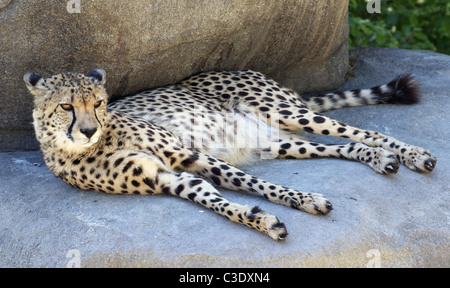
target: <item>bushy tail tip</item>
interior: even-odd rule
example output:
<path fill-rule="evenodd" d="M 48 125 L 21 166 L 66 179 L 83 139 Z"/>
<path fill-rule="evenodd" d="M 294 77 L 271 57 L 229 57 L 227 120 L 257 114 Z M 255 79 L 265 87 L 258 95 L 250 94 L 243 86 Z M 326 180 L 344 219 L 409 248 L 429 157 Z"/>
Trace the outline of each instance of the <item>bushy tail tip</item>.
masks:
<path fill-rule="evenodd" d="M 406 75 L 401 75 L 391 81 L 387 84 L 388 90 L 385 94 L 381 96 L 382 103 L 403 104 L 413 104 L 419 102 L 419 85 L 417 81 L 409 74 L 404 74 Z"/>

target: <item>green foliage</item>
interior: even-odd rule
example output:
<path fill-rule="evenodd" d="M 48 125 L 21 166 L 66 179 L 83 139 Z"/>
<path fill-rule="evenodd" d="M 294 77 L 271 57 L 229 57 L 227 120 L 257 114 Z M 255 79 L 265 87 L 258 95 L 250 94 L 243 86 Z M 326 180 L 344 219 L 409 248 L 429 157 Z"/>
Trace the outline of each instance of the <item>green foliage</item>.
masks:
<path fill-rule="evenodd" d="M 444 53 L 450 55 L 450 0 L 380 0 L 381 13 L 368 13 L 366 8 L 367 2 L 364 0 L 350 0 L 349 9 L 349 16 L 350 36 L 349 43 L 351 49 L 362 46 L 385 47 L 412 49 L 424 49 Z"/>

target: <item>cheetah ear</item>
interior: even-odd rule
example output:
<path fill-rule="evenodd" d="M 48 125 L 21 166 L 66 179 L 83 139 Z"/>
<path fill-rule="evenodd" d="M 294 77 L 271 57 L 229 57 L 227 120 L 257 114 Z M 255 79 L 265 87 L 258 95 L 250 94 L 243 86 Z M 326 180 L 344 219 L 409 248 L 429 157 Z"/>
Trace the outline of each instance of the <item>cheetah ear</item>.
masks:
<path fill-rule="evenodd" d="M 45 79 L 38 75 L 33 73 L 26 73 L 23 78 L 24 81 L 28 89 L 33 95 L 38 96 L 42 95 L 46 90 L 45 83 Z"/>
<path fill-rule="evenodd" d="M 94 84 L 102 86 L 105 84 L 106 80 L 106 72 L 102 69 L 96 69 L 92 71 L 86 76 L 94 83 Z"/>

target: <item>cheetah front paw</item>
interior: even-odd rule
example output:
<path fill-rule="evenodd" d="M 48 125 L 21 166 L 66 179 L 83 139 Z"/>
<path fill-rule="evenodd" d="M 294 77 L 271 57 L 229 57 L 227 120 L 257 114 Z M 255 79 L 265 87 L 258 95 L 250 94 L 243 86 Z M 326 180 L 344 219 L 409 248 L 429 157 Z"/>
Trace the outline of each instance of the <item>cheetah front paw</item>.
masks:
<path fill-rule="evenodd" d="M 364 160 L 372 169 L 378 173 L 383 174 L 393 174 L 397 173 L 400 165 L 398 161 L 395 156 L 395 154 L 382 148 L 373 148 L 372 154 L 368 155 Z"/>
<path fill-rule="evenodd" d="M 397 157 L 401 162 L 403 164 L 412 170 L 420 172 L 431 172 L 435 168 L 437 161 L 436 157 L 432 157 L 430 152 L 422 148 L 413 146 L 411 147 L 401 149 L 401 153 Z"/>
<path fill-rule="evenodd" d="M 285 198 L 285 200 L 291 207 L 313 214 L 325 215 L 329 213 L 333 208 L 331 202 L 320 194 L 312 193 L 308 193 L 296 192 L 298 193 Z"/>
<path fill-rule="evenodd" d="M 260 231 L 268 235 L 273 239 L 278 241 L 285 240 L 288 233 L 285 224 L 279 221 L 277 217 L 266 212 L 262 210 L 257 206 L 255 206 L 248 212 L 244 214 L 244 224 L 255 229 Z"/>

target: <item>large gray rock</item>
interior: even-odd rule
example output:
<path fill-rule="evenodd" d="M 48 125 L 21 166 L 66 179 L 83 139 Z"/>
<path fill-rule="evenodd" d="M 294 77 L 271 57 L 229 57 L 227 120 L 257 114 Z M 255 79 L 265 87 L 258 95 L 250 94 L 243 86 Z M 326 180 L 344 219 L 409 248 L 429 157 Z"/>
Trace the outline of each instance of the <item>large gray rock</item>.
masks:
<path fill-rule="evenodd" d="M 173 83 L 197 72 L 211 70 L 231 70 L 250 68 L 263 72 L 291 87 L 303 91 L 330 89 L 342 84 L 348 61 L 347 40 L 347 1 L 285 0 L 271 1 L 230 0 L 198 1 L 181 0 L 153 1 L 120 1 L 48 0 L 44 1 L 0 0 L 0 77 L 1 81 L 0 98 L 0 150 L 31 149 L 38 147 L 31 129 L 31 99 L 22 82 L 22 76 L 25 72 L 32 71 L 44 76 L 65 71 L 88 72 L 99 66 L 108 72 L 107 90 L 113 96 Z"/>
<path fill-rule="evenodd" d="M 46 168 L 39 152 L 0 153 L 0 267 L 62 267 L 66 266 L 147 267 L 395 267 L 450 267 L 450 159 L 448 151 L 450 143 L 450 56 L 424 51 L 367 48 L 354 51 L 351 55 L 357 58 L 355 75 L 345 84 L 344 89 L 367 87 L 387 82 L 399 74 L 410 72 L 422 83 L 422 99 L 419 104 L 410 106 L 389 105 L 351 108 L 333 111 L 328 114 L 341 121 L 363 128 L 373 129 L 406 142 L 428 148 L 438 160 L 436 169 L 430 174 L 415 173 L 402 166 L 396 175 L 385 176 L 377 174 L 369 167 L 356 162 L 334 159 L 288 160 L 270 160 L 243 169 L 263 179 L 304 191 L 322 193 L 333 202 L 334 210 L 325 217 L 311 215 L 266 201 L 263 197 L 222 190 L 223 195 L 232 201 L 248 205 L 257 205 L 280 218 L 287 226 L 289 234 L 285 242 L 275 242 L 266 235 L 230 221 L 200 206 L 178 198 L 166 196 L 118 196 L 78 190 L 69 186 L 58 179 Z M 340 139 L 326 137 L 322 142 L 336 142 Z"/>

